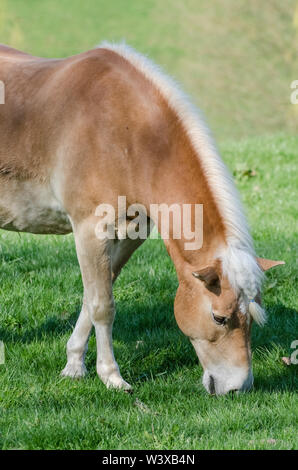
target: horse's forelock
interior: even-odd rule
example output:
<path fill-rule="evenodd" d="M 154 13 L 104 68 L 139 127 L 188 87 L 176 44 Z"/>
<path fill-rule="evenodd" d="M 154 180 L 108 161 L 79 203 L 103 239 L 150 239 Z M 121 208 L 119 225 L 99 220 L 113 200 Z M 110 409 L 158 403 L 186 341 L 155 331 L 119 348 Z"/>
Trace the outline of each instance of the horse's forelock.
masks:
<path fill-rule="evenodd" d="M 245 314 L 247 309 L 256 323 L 260 325 L 264 324 L 266 320 L 266 314 L 259 304 L 254 300 L 260 293 L 264 276 L 264 275 L 257 262 L 254 254 L 249 252 L 244 249 L 230 246 L 217 256 L 221 261 L 223 275 L 228 279 L 231 286 L 237 295 L 240 295 L 240 303 L 242 307 L 241 309 Z"/>

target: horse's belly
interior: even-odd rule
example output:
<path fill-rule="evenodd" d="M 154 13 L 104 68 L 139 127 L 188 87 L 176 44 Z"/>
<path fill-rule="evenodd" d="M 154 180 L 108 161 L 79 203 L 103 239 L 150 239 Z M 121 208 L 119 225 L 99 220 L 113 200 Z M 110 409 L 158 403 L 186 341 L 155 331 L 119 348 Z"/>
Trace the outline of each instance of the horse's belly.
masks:
<path fill-rule="evenodd" d="M 26 232 L 38 234 L 66 234 L 72 232 L 72 227 L 68 216 L 53 195 L 49 188 L 40 184 L 29 182 L 24 182 L 8 181 L 4 182 L 0 181 L 0 228 L 7 230 L 21 232 Z"/>

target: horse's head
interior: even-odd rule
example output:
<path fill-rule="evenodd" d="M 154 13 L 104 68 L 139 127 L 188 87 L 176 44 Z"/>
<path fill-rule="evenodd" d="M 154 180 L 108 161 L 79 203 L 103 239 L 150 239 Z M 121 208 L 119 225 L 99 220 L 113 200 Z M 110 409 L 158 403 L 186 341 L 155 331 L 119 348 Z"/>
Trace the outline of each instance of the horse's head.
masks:
<path fill-rule="evenodd" d="M 245 391 L 250 389 L 253 383 L 253 377 L 251 363 L 250 334 L 253 319 L 260 324 L 264 323 L 265 315 L 260 305 L 260 285 L 263 271 L 284 262 L 273 261 L 257 258 L 257 263 L 249 254 L 243 263 L 239 260 L 241 267 L 233 276 L 229 271 L 236 260 L 230 259 L 226 260 L 218 259 L 211 265 L 195 271 L 190 270 L 180 282 L 175 301 L 175 316 L 178 324 L 183 333 L 188 336 L 194 347 L 204 370 L 203 385 L 210 394 L 225 394 L 231 391 Z M 247 267 L 247 273 L 242 271 Z M 249 263 L 255 265 L 249 267 Z"/>

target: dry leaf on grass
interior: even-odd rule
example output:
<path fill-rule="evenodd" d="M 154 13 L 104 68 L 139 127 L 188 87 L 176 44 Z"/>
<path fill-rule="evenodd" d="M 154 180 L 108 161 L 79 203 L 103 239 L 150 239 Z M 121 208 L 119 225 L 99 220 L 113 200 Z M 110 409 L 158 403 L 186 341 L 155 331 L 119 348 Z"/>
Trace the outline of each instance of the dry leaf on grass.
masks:
<path fill-rule="evenodd" d="M 282 357 L 282 360 L 284 363 L 285 364 L 288 366 L 292 365 L 291 364 L 291 358 L 289 357 Z"/>
<path fill-rule="evenodd" d="M 140 411 L 147 413 L 151 412 L 150 411 L 150 408 L 140 400 L 137 397 L 134 403 L 135 406 L 140 409 Z"/>

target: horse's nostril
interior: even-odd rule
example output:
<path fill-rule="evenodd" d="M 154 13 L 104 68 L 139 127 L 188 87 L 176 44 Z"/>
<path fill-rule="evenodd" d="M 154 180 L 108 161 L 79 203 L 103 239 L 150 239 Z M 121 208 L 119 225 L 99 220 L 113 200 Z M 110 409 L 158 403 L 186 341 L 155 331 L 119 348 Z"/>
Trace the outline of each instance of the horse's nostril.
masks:
<path fill-rule="evenodd" d="M 213 376 L 210 375 L 209 382 L 209 393 L 213 395 L 216 393 L 215 386 L 215 381 L 213 377 Z"/>

